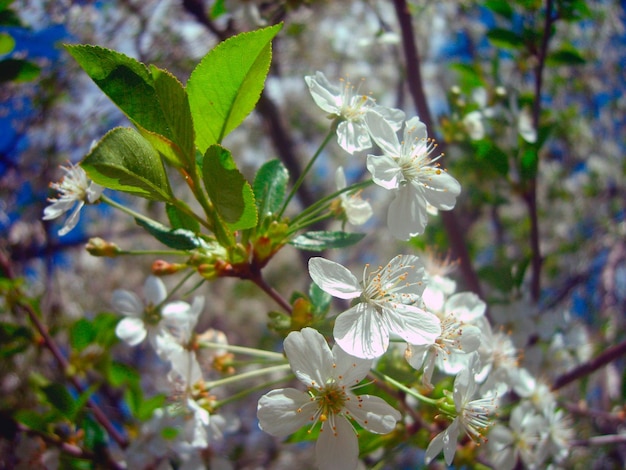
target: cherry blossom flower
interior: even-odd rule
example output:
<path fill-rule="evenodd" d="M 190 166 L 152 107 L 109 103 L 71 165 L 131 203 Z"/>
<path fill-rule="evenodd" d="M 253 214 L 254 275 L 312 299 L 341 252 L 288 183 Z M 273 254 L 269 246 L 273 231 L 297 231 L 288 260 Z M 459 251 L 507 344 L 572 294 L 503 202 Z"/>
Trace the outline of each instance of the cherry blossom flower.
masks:
<path fill-rule="evenodd" d="M 539 459 L 537 453 L 537 447 L 545 425 L 544 419 L 536 413 L 532 404 L 527 401 L 523 401 L 512 411 L 508 427 L 502 424 L 495 425 L 489 433 L 488 448 L 491 455 L 491 461 L 495 468 L 506 470 L 512 470 L 516 465 L 519 457 L 527 468 L 538 468 Z"/>
<path fill-rule="evenodd" d="M 299 332 L 291 332 L 284 341 L 285 352 L 295 376 L 308 387 L 307 392 L 291 388 L 273 390 L 260 398 L 257 411 L 260 429 L 278 437 L 286 436 L 307 425 L 312 429 L 321 422 L 321 428 L 316 445 L 316 463 L 320 469 L 356 469 L 358 462 L 358 445 L 357 434 L 350 421 L 355 421 L 366 430 L 379 434 L 391 433 L 400 417 L 400 413 L 379 397 L 367 395 L 356 396 L 353 391 L 370 370 L 372 361 L 351 356 L 335 345 L 331 350 L 322 335 L 312 328 L 305 328 Z"/>
<path fill-rule="evenodd" d="M 350 224 L 357 226 L 362 225 L 367 222 L 373 213 L 372 209 L 369 203 L 361 198 L 358 194 L 341 193 L 340 198 L 341 206 Z M 341 190 L 347 187 L 346 179 L 343 167 L 338 167 L 335 174 L 335 179 L 337 190 Z"/>
<path fill-rule="evenodd" d="M 59 167 L 66 173 L 60 183 L 51 183 L 50 187 L 58 193 L 56 198 L 49 198 L 48 200 L 51 204 L 44 209 L 44 213 L 43 220 L 50 220 L 55 219 L 67 212 L 72 211 L 62 227 L 58 232 L 59 236 L 64 236 L 76 226 L 79 219 L 79 213 L 83 206 L 87 203 L 93 204 L 99 199 L 104 189 L 103 187 L 89 180 L 86 173 L 80 166 L 69 163 L 69 166 L 63 166 Z"/>
<path fill-rule="evenodd" d="M 112 304 L 115 310 L 126 316 L 118 324 L 116 328 L 116 335 L 122 340 L 131 346 L 136 346 L 147 337 L 159 354 L 160 348 L 155 338 L 163 331 L 164 325 L 162 321 L 165 317 L 174 320 L 188 314 L 192 310 L 192 306 L 182 301 L 175 301 L 162 305 L 167 297 L 167 290 L 162 280 L 154 276 L 150 276 L 146 279 L 143 289 L 145 304 L 135 293 L 125 290 L 117 290 L 113 291 Z"/>
<path fill-rule="evenodd" d="M 369 131 L 363 119 L 366 110 L 373 110 L 392 127 L 396 130 L 400 128 L 405 117 L 404 113 L 400 110 L 377 105 L 373 99 L 366 95 L 360 94 L 353 84 L 345 80 L 341 89 L 331 84 L 322 72 L 318 71 L 314 76 L 305 76 L 305 81 L 316 104 L 323 110 L 334 116 L 342 119 L 337 128 L 338 144 L 350 154 L 373 147 Z"/>
<path fill-rule="evenodd" d="M 441 332 L 440 320 L 433 314 L 425 311 L 413 304 L 418 301 L 424 289 L 423 277 L 424 271 L 422 264 L 416 256 L 406 255 L 397 255 L 386 265 L 369 274 L 366 266 L 361 284 L 349 270 L 338 263 L 319 257 L 311 258 L 309 262 L 309 272 L 314 282 L 324 291 L 336 297 L 344 299 L 359 299 L 358 303 L 337 317 L 333 332 L 335 340 L 340 347 L 350 354 L 362 358 L 375 358 L 384 354 L 388 347 L 391 334 L 395 334 L 410 344 L 432 344 Z"/>
<path fill-rule="evenodd" d="M 457 180 L 441 169 L 437 161 L 442 155 L 430 157 L 437 147 L 433 140 L 427 137 L 426 127 L 416 116 L 405 123 L 404 136 L 401 143 L 395 131 L 381 116 L 374 112 L 366 112 L 364 120 L 370 130 L 373 139 L 383 151 L 383 156 L 368 155 L 367 166 L 376 184 L 395 193 L 395 197 L 390 205 L 388 215 L 388 227 L 395 237 L 402 240 L 407 240 L 424 232 L 427 222 L 428 204 L 439 210 L 450 210 L 454 208 L 457 196 L 461 193 L 461 187 Z"/>
<path fill-rule="evenodd" d="M 405 357 L 411 366 L 418 370 L 424 367 L 422 382 L 427 387 L 432 388 L 431 378 L 435 367 L 447 374 L 457 374 L 462 368 L 467 368 L 472 352 L 476 351 L 480 345 L 481 337 L 481 329 L 466 322 L 483 315 L 487 307 L 474 293 L 458 293 L 448 299 L 442 312 L 437 312 L 442 324 L 442 333 L 432 345 L 408 345 L 405 353 Z"/>
<path fill-rule="evenodd" d="M 491 425 L 489 417 L 496 409 L 496 401 L 494 395 L 489 395 L 477 399 L 473 399 L 477 389 L 475 374 L 479 367 L 478 353 L 473 352 L 471 356 L 469 366 L 461 371 L 455 378 L 453 394 L 454 404 L 457 414 L 448 428 L 433 438 L 426 450 L 425 460 L 427 464 L 443 450 L 446 464 L 451 465 L 456 451 L 457 443 L 460 432 L 464 432 L 474 440 L 484 439 L 484 434 Z"/>

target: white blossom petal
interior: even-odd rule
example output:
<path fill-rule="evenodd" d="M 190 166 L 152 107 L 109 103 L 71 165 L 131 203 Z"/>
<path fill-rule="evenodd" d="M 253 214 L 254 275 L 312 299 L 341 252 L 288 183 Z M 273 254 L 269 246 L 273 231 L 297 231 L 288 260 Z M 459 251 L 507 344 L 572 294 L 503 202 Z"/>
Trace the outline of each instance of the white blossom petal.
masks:
<path fill-rule="evenodd" d="M 303 328 L 302 330 L 289 333 L 284 342 L 284 349 L 293 371 L 300 381 L 306 385 L 318 388 L 325 383 L 327 377 L 332 374 L 333 370 L 334 359 L 330 349 L 324 337 L 316 330 L 312 328 Z"/>
<path fill-rule="evenodd" d="M 399 412 L 380 397 L 367 395 L 362 395 L 346 402 L 345 408 L 349 411 L 351 416 L 364 428 L 371 432 L 379 434 L 385 434 L 394 430 L 397 422 L 402 416 Z"/>
<path fill-rule="evenodd" d="M 319 435 L 315 450 L 317 467 L 321 470 L 352 470 L 356 469 L 358 462 L 358 442 L 355 431 L 346 419 L 340 417 L 335 420 L 334 427 L 336 429 L 332 429 L 329 422 L 324 423 L 324 426 Z"/>
<path fill-rule="evenodd" d="M 379 113 L 374 110 L 368 110 L 365 114 L 363 119 L 368 128 L 372 138 L 385 154 L 391 157 L 396 157 L 400 155 L 401 150 L 401 146 L 396 132 L 388 121 Z"/>
<path fill-rule="evenodd" d="M 273 390 L 262 396 L 259 400 L 257 410 L 257 416 L 259 420 L 259 427 L 264 431 L 274 436 L 283 437 L 293 433 L 302 427 L 310 423 L 311 416 L 303 409 L 306 405 L 311 403 L 310 397 L 307 393 L 291 388 Z"/>
<path fill-rule="evenodd" d="M 437 316 L 431 313 L 424 311 L 417 307 L 409 305 L 397 305 L 394 310 L 387 308 L 382 309 L 384 312 L 383 321 L 388 329 L 399 336 L 408 343 L 416 345 L 433 344 L 437 338 L 441 333 L 441 321 Z"/>
<path fill-rule="evenodd" d="M 405 179 L 399 166 L 396 160 L 389 156 L 385 155 L 378 156 L 372 155 L 368 155 L 367 160 L 367 170 L 371 173 L 374 183 L 388 190 L 397 189 Z"/>
<path fill-rule="evenodd" d="M 388 210 L 388 226 L 394 237 L 400 240 L 407 240 L 424 232 L 428 221 L 428 217 L 426 207 L 420 203 L 421 196 L 419 194 L 424 192 L 423 187 L 416 187 L 414 184 L 410 183 L 402 187 L 396 192 L 394 200 L 391 203 Z"/>
<path fill-rule="evenodd" d="M 336 344 L 332 347 L 332 353 L 335 361 L 334 365 L 333 376 L 349 386 L 354 386 L 361 382 L 369 372 L 371 368 L 373 360 L 358 358 L 349 354 Z"/>
<path fill-rule="evenodd" d="M 344 299 L 352 299 L 360 296 L 362 291 L 357 279 L 348 269 L 339 264 L 321 257 L 314 257 L 309 260 L 309 273 L 314 282 L 324 291 L 336 297 Z"/>
<path fill-rule="evenodd" d="M 167 291 L 165 285 L 161 279 L 155 276 L 149 276 L 146 280 L 144 284 L 144 295 L 147 302 L 154 306 L 159 304 L 165 300 L 167 296 Z"/>
<path fill-rule="evenodd" d="M 129 317 L 142 317 L 144 312 L 144 306 L 142 301 L 135 293 L 124 290 L 115 290 L 112 295 L 112 306 L 117 312 Z"/>
<path fill-rule="evenodd" d="M 336 318 L 333 333 L 335 340 L 344 351 L 356 357 L 369 359 L 379 357 L 384 354 L 388 347 L 389 341 L 389 333 L 379 314 L 374 307 L 366 303 L 360 303 L 342 313 Z"/>
<path fill-rule="evenodd" d="M 131 346 L 135 346 L 142 342 L 146 338 L 147 332 L 144 323 L 140 318 L 130 317 L 130 316 L 122 319 L 116 326 L 116 335 L 122 340 Z"/>

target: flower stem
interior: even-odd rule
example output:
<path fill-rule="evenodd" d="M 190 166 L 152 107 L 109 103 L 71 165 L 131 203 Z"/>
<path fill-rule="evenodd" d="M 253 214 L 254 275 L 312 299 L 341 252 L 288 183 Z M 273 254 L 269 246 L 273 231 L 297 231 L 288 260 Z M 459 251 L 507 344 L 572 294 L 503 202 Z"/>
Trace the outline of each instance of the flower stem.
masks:
<path fill-rule="evenodd" d="M 294 184 L 279 213 L 278 218 L 282 217 L 283 214 L 292 198 L 294 197 L 305 178 L 307 174 L 310 170 L 317 159 L 336 131 L 336 127 L 338 123 L 338 120 L 335 120 L 331 126 L 329 131 L 327 135 L 307 165 L 302 172 L 297 180 Z"/>
<path fill-rule="evenodd" d="M 210 389 L 221 386 L 229 385 L 235 383 L 252 378 L 261 376 L 267 374 L 278 372 L 286 371 L 290 370 L 290 364 L 281 364 L 278 365 L 260 369 L 257 369 L 233 376 L 225 378 L 206 383 L 206 387 Z"/>
<path fill-rule="evenodd" d="M 100 198 L 101 201 L 131 216 L 132 217 L 147 223 L 151 225 L 158 224 L 160 223 L 150 218 L 127 207 L 111 199 L 103 194 Z"/>
<path fill-rule="evenodd" d="M 286 360 L 283 354 L 271 351 L 268 351 L 240 346 L 217 343 L 202 341 L 198 343 L 201 348 L 220 350 L 218 349 L 223 349 L 230 352 L 275 360 Z"/>
<path fill-rule="evenodd" d="M 266 390 L 270 387 L 274 385 L 279 383 L 284 382 L 285 378 L 281 378 L 273 381 L 263 383 L 253 387 L 246 389 L 234 394 L 230 395 L 223 400 L 218 401 L 215 405 L 215 409 L 221 407 L 229 403 L 237 401 L 259 390 Z"/>
<path fill-rule="evenodd" d="M 423 402 L 430 404 L 439 408 L 441 405 L 441 401 L 430 398 L 423 395 L 418 392 L 414 389 L 406 386 L 400 382 L 387 375 L 377 371 L 373 370 L 371 372 L 376 376 L 385 381 L 391 384 L 399 389 L 404 392 Z"/>

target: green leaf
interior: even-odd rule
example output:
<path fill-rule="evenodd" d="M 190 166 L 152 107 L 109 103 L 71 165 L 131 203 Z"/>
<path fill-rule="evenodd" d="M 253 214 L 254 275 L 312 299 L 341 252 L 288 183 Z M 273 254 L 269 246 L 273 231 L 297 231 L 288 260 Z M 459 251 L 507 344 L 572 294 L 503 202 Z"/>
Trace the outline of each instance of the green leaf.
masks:
<path fill-rule="evenodd" d="M 57 383 L 53 383 L 41 388 L 48 402 L 64 416 L 69 418 L 73 416 L 75 407 L 74 400 L 68 391 L 63 385 Z"/>
<path fill-rule="evenodd" d="M 23 326 L 10 323 L 0 322 L 0 343 L 2 346 L 0 349 L 0 358 L 6 358 L 26 350 L 31 345 L 33 338 L 33 334 L 31 330 Z"/>
<path fill-rule="evenodd" d="M 136 416 L 139 420 L 144 421 L 149 419 L 152 415 L 156 409 L 161 408 L 164 404 L 166 400 L 165 395 L 160 394 L 152 397 L 148 399 L 144 399 L 141 403 L 137 411 Z"/>
<path fill-rule="evenodd" d="M 578 51 L 572 47 L 565 47 L 558 50 L 550 52 L 547 57 L 546 60 L 547 65 L 552 66 L 561 66 L 582 65 L 586 63 L 586 61 L 582 55 Z"/>
<path fill-rule="evenodd" d="M 216 0 L 213 5 L 211 9 L 210 14 L 211 19 L 215 19 L 227 12 L 227 11 L 224 4 L 224 0 Z"/>
<path fill-rule="evenodd" d="M 119 387 L 125 384 L 139 385 L 140 379 L 139 373 L 131 367 L 125 364 L 119 362 L 113 361 L 108 369 L 108 381 L 115 387 Z"/>
<path fill-rule="evenodd" d="M 168 72 L 154 66 L 150 69 L 140 62 L 121 53 L 97 46 L 83 45 L 65 45 L 66 49 L 99 87 L 124 113 L 139 129 L 142 134 L 171 163 L 176 166 L 189 165 L 194 159 L 193 142 L 193 127 L 185 90 L 180 82 Z"/>
<path fill-rule="evenodd" d="M 178 79 L 167 71 L 151 65 L 151 70 L 154 81 L 154 87 L 170 134 L 162 134 L 170 139 L 161 139 L 164 143 L 163 149 L 157 147 L 171 162 L 180 161 L 184 163 L 185 168 L 191 168 L 195 163 L 195 152 L 193 123 L 187 95 L 185 89 Z"/>
<path fill-rule="evenodd" d="M 91 322 L 85 318 L 81 318 L 73 324 L 70 330 L 70 344 L 73 349 L 80 352 L 92 343 L 95 338 L 96 333 Z"/>
<path fill-rule="evenodd" d="M 299 249 L 310 251 L 322 251 L 327 249 L 348 247 L 355 244 L 366 236 L 362 233 L 351 233 L 339 231 L 314 231 L 301 234 L 289 243 Z"/>
<path fill-rule="evenodd" d="M 221 43 L 208 53 L 193 71 L 187 84 L 187 90 L 196 136 L 196 145 L 203 155 L 212 144 L 220 143 L 227 134 L 239 125 L 254 108 L 260 96 L 271 60 L 271 41 L 283 25 L 276 25 L 270 27 L 237 35 Z"/>
<path fill-rule="evenodd" d="M 482 163 L 492 168 L 502 176 L 507 176 L 509 171 L 509 166 L 508 155 L 497 146 L 489 141 L 485 140 L 478 142 L 475 144 L 477 159 Z"/>
<path fill-rule="evenodd" d="M 135 220 L 137 224 L 141 226 L 159 241 L 168 247 L 179 250 L 192 250 L 201 246 L 201 242 L 198 238 L 196 234 L 188 230 L 182 229 L 172 229 L 154 221 L 149 222 L 149 221 L 136 218 Z"/>
<path fill-rule="evenodd" d="M 511 291 L 514 285 L 514 282 L 510 266 L 484 266 L 478 270 L 478 276 L 483 280 L 495 288 L 505 293 Z"/>
<path fill-rule="evenodd" d="M 96 333 L 95 340 L 97 344 L 105 347 L 109 347 L 119 342 L 119 339 L 115 333 L 116 324 L 120 321 L 120 317 L 118 314 L 108 313 L 100 313 L 93 319 L 93 328 Z"/>
<path fill-rule="evenodd" d="M 321 289 L 316 283 L 312 282 L 309 289 L 309 296 L 311 304 L 312 304 L 314 313 L 318 316 L 325 314 L 328 310 L 330 306 L 332 300 L 332 296 L 326 292 Z"/>
<path fill-rule="evenodd" d="M 40 67 L 33 63 L 22 59 L 6 59 L 1 61 L 0 62 L 0 83 L 12 81 L 17 82 L 28 82 L 37 78 L 41 71 Z"/>
<path fill-rule="evenodd" d="M 280 212 L 286 193 L 287 186 L 289 179 L 289 172 L 280 160 L 275 159 L 265 163 L 257 172 L 253 185 L 254 194 L 257 204 L 258 212 L 261 217 Z"/>
<path fill-rule="evenodd" d="M 494 46 L 507 49 L 516 49 L 524 44 L 523 38 L 511 30 L 500 28 L 494 28 L 487 32 L 487 37 Z"/>
<path fill-rule="evenodd" d="M 15 41 L 13 37 L 9 34 L 4 32 L 0 32 L 0 54 L 4 55 L 10 53 L 15 47 Z"/>
<path fill-rule="evenodd" d="M 195 233 L 200 232 L 200 224 L 198 220 L 191 216 L 186 212 L 171 204 L 166 204 L 166 212 L 171 225 L 175 229 L 185 229 Z M 178 201 L 177 204 L 187 206 L 183 201 Z"/>
<path fill-rule="evenodd" d="M 137 132 L 130 128 L 115 128 L 107 133 L 93 149 L 81 164 L 82 167 L 93 181 L 107 188 L 121 191 L 149 199 L 164 201 L 172 200 L 173 196 L 162 160 L 153 147 Z"/>
<path fill-rule="evenodd" d="M 535 148 L 526 148 L 522 154 L 520 161 L 520 172 L 523 180 L 527 181 L 532 179 L 536 177 L 538 168 L 538 156 L 537 152 Z"/>
<path fill-rule="evenodd" d="M 512 19 L 514 12 L 510 2 L 507 0 L 486 0 L 483 5 L 495 13 L 507 19 Z"/>
<path fill-rule="evenodd" d="M 250 185 L 239 171 L 229 151 L 218 145 L 212 145 L 205 153 L 202 166 L 203 178 L 206 190 L 218 213 L 233 231 L 255 227 L 257 222 L 257 214 L 254 194 Z"/>

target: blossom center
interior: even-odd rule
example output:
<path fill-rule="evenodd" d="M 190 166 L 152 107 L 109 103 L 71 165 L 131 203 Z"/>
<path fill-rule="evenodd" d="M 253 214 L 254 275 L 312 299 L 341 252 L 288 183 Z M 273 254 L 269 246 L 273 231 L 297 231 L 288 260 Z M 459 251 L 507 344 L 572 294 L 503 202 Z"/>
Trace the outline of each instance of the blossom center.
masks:
<path fill-rule="evenodd" d="M 436 150 L 437 146 L 433 138 L 419 138 L 412 148 L 410 153 L 399 156 L 398 164 L 403 175 L 406 181 L 418 181 L 425 183 L 424 179 L 429 179 L 432 174 L 441 174 L 441 169 L 436 165 L 431 165 L 443 155 L 441 154 L 434 158 L 430 157 L 431 153 Z"/>

